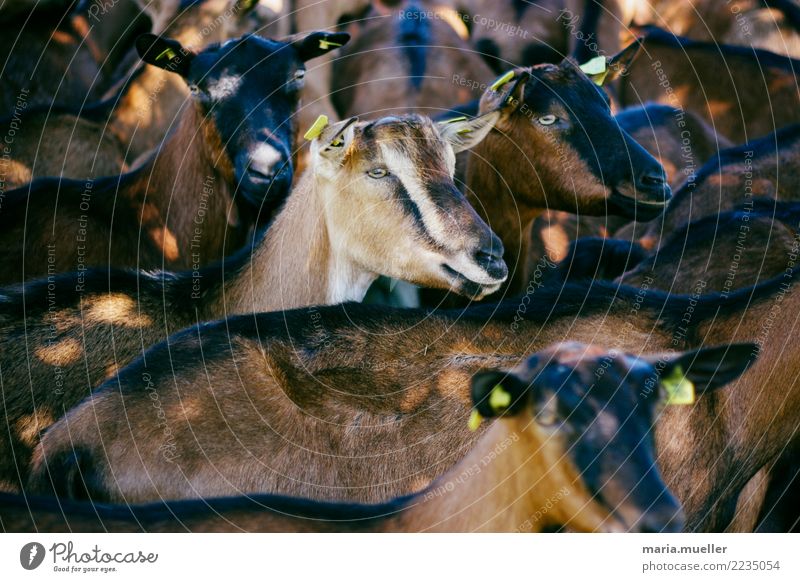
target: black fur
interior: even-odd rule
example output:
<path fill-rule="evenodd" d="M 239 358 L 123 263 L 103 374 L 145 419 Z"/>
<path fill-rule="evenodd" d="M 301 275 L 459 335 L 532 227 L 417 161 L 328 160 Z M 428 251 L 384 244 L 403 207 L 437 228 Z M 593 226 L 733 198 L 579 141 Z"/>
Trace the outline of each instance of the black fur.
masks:
<path fill-rule="evenodd" d="M 594 237 L 583 237 L 572 242 L 567 256 L 559 262 L 557 268 L 547 273 L 547 282 L 553 282 L 576 281 L 582 279 L 594 279 L 613 280 L 635 266 L 646 257 L 648 253 L 639 243 L 617 239 Z"/>

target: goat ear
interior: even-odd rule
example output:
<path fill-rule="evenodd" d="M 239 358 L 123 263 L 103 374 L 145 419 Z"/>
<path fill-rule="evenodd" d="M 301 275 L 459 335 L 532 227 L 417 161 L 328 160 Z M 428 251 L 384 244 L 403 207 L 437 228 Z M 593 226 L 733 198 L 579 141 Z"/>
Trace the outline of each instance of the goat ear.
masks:
<path fill-rule="evenodd" d="M 192 60 L 196 56 L 193 52 L 185 48 L 176 40 L 164 38 L 151 34 L 143 34 L 136 38 L 136 45 L 137 51 L 143 61 L 154 66 L 179 74 L 185 78 L 188 74 Z"/>
<path fill-rule="evenodd" d="M 320 155 L 330 159 L 342 158 L 355 137 L 355 126 L 359 119 L 354 117 L 336 123 L 325 126 L 321 131 L 318 136 L 313 139 L 312 148 Z"/>
<path fill-rule="evenodd" d="M 297 50 L 300 58 L 304 62 L 322 55 L 330 51 L 344 46 L 350 39 L 350 34 L 343 32 L 336 32 L 316 31 L 301 37 L 296 37 L 291 41 L 291 45 Z"/>
<path fill-rule="evenodd" d="M 632 63 L 638 55 L 642 46 L 640 40 L 636 40 L 628 46 L 612 57 L 597 56 L 582 64 L 577 67 L 586 74 L 596 85 L 601 86 L 615 80 L 626 73 Z"/>
<path fill-rule="evenodd" d="M 443 138 L 450 143 L 453 149 L 456 154 L 462 151 L 472 148 L 485 138 L 494 126 L 501 114 L 495 110 L 470 120 L 465 117 L 461 117 L 436 123 Z"/>
<path fill-rule="evenodd" d="M 668 403 L 689 404 L 694 401 L 695 391 L 700 394 L 718 389 L 735 380 L 744 373 L 755 360 L 758 353 L 758 345 L 751 343 L 741 343 L 707 348 L 703 348 L 676 354 L 647 358 L 660 372 L 660 383 Z"/>
<path fill-rule="evenodd" d="M 487 90 L 481 100 L 481 110 L 488 111 L 496 110 L 503 114 L 507 114 L 512 112 L 520 107 L 524 100 L 524 95 L 526 86 L 531 77 L 530 71 L 524 70 L 518 70 L 510 71 L 497 79 Z"/>
<path fill-rule="evenodd" d="M 476 373 L 472 379 L 471 393 L 474 410 L 482 417 L 489 418 L 498 416 L 505 413 L 515 413 L 521 409 L 528 386 L 520 380 L 517 376 L 510 372 L 499 370 L 487 370 Z"/>
<path fill-rule="evenodd" d="M 637 39 L 614 56 L 607 59 L 607 66 L 608 72 L 605 78 L 605 83 L 609 83 L 626 74 L 634 61 L 641 51 L 642 45 L 641 40 Z"/>

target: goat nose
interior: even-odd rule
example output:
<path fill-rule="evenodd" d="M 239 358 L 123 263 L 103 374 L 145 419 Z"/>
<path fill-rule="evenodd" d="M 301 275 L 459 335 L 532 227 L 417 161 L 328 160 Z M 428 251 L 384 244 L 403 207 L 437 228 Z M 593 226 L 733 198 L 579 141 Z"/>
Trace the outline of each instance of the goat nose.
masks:
<path fill-rule="evenodd" d="M 497 239 L 493 239 L 484 245 L 475 252 L 474 257 L 477 264 L 482 268 L 491 276 L 498 279 L 504 279 L 508 273 L 508 269 L 503 258 L 504 251 L 502 243 Z"/>
<path fill-rule="evenodd" d="M 670 190 L 667 180 L 667 176 L 663 168 L 659 167 L 642 172 L 639 176 L 637 185 L 638 187 L 647 191 L 656 192 L 663 191 L 668 193 Z"/>
<path fill-rule="evenodd" d="M 640 177 L 640 183 L 643 185 L 654 188 L 663 187 L 666 183 L 667 178 L 665 173 L 662 169 L 661 171 L 652 171 L 643 173 Z"/>

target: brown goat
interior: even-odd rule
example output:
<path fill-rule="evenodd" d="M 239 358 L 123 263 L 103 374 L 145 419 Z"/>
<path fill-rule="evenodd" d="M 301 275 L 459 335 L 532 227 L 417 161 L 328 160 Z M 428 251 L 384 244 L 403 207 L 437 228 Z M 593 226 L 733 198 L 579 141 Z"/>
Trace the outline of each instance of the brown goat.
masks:
<path fill-rule="evenodd" d="M 614 54 L 620 49 L 621 9 L 618 0 L 538 0 L 534 2 L 517 2 L 510 0 L 499 0 L 490 3 L 479 0 L 445 0 L 462 13 L 462 17 L 470 29 L 470 41 L 475 48 L 498 73 L 515 66 L 530 66 L 538 64 L 559 62 L 568 54 L 582 61 L 587 60 L 599 54 Z"/>
<path fill-rule="evenodd" d="M 720 147 L 729 147 L 733 145 L 726 139 L 717 135 L 698 115 L 659 104 L 651 103 L 641 107 L 632 107 L 619 112 L 614 118 L 631 137 L 660 162 L 666 173 L 671 187 L 676 189 L 695 173 L 697 169 L 714 155 Z M 570 243 L 582 237 L 609 237 L 630 221 L 620 217 L 595 217 L 554 210 L 548 210 L 534 219 L 522 237 L 529 242 L 525 258 L 523 281 L 529 281 L 536 277 L 541 268 L 563 260 L 568 256 Z M 657 218 L 649 224 L 657 224 Z"/>
<path fill-rule="evenodd" d="M 191 269 L 217 261 L 242 246 L 261 213 L 281 205 L 288 193 L 292 179 L 291 150 L 295 135 L 292 116 L 297 107 L 305 61 L 329 50 L 320 46 L 321 38 L 343 45 L 348 35 L 317 32 L 287 43 L 248 36 L 194 54 L 175 41 L 144 34 L 137 42 L 145 62 L 172 71 L 194 89 L 195 96 L 183 110 L 178 125 L 162 148 L 137 170 L 119 176 L 83 181 L 42 179 L 5 195 L 0 213 L 0 222 L 4 227 L 0 242 L 6 250 L 0 281 L 7 284 L 49 274 L 98 266 Z"/>
<path fill-rule="evenodd" d="M 740 146 L 720 151 L 718 155 L 699 169 L 675 194 L 661 217 L 646 223 L 635 222 L 627 225 L 613 235 L 617 238 L 638 242 L 649 251 L 661 245 L 661 237 L 675 232 L 693 221 L 723 212 L 739 210 L 751 204 L 753 197 L 769 197 L 788 202 L 797 201 L 800 194 L 796 186 L 800 181 L 800 123 L 780 129 L 774 133 Z"/>
<path fill-rule="evenodd" d="M 61 10 L 51 12 L 19 15 L 14 23 L 4 23 L 3 27 L 9 32 L 0 38 L 0 55 L 4 55 L 0 76 L 3 88 L 0 98 L 0 115 L 8 114 L 14 109 L 17 101 L 22 100 L 30 107 L 55 103 L 73 106 L 79 106 L 87 100 L 95 100 L 103 89 L 100 67 L 86 38 L 87 31 L 79 26 Z"/>
<path fill-rule="evenodd" d="M 385 114 L 389 111 L 416 111 L 426 114 L 435 114 L 450 107 L 453 103 L 466 103 L 481 96 L 473 91 L 492 76 L 492 70 L 445 21 L 428 18 L 422 8 L 414 7 L 367 22 L 356 38 L 343 49 L 333 65 L 331 89 L 331 99 L 339 116 Z M 467 80 L 470 84 L 458 84 L 456 80 Z"/>
<path fill-rule="evenodd" d="M 729 391 L 678 411 L 666 411 L 657 426 L 658 461 L 685 507 L 693 529 L 723 529 L 742 486 L 794 436 L 793 416 L 800 404 L 791 384 L 797 365 L 787 362 L 768 385 L 772 364 L 768 357 L 784 349 L 783 319 L 768 337 L 761 334 L 759 319 L 742 320 L 743 313 L 762 315 L 775 307 L 774 293 L 785 282 L 781 279 L 722 298 L 685 296 L 600 283 L 538 288 L 525 300 L 433 313 L 349 305 L 240 317 L 181 333 L 128 368 L 46 434 L 33 462 L 37 487 L 44 491 L 51 485 L 42 468 L 52 462 L 55 481 L 71 466 L 73 478 L 59 492 L 81 494 L 81 486 L 91 495 L 130 499 L 192 492 L 231 493 L 232 483 L 243 484 L 242 491 L 269 490 L 322 498 L 382 499 L 418 489 L 443 472 L 465 449 L 447 428 L 465 414 L 464 381 L 480 367 L 511 365 L 532 349 L 569 336 L 589 343 L 599 338 L 630 350 L 667 350 L 720 341 L 727 335 L 762 340 L 760 362 Z M 760 405 L 753 410 L 776 416 L 775 422 L 760 422 L 748 403 L 755 399 Z M 779 305 L 789 309 L 797 294 L 794 272 L 787 283 L 794 294 Z M 217 398 L 222 386 L 232 391 L 226 398 Z M 120 416 L 121 398 L 130 417 Z M 713 427 L 709 415 L 723 417 Z M 745 433 L 728 428 L 747 427 Z"/>
<path fill-rule="evenodd" d="M 330 126 L 312 142 L 312 165 L 293 190 L 284 207 L 254 250 L 247 248 L 220 264 L 179 274 L 90 270 L 44 279 L 0 294 L 0 364 L 3 374 L 5 426 L 13 427 L 11 438 L 0 434 L 0 451 L 15 453 L 0 455 L 0 487 L 14 489 L 17 472 L 13 459 L 27 459 L 40 431 L 74 405 L 114 371 L 180 329 L 233 314 L 362 299 L 369 285 L 381 274 L 478 298 L 497 290 L 507 275 L 500 241 L 481 220 L 452 182 L 456 152 L 482 138 L 498 115 L 494 113 L 475 120 L 437 126 L 428 118 L 412 116 L 357 123 L 353 119 Z"/>
<path fill-rule="evenodd" d="M 678 189 L 682 184 L 721 149 L 733 147 L 733 142 L 718 134 L 696 113 L 656 103 L 649 103 L 645 105 L 626 108 L 615 115 L 615 120 L 630 134 L 632 138 L 659 161 L 667 174 L 670 185 L 674 190 Z"/>
<path fill-rule="evenodd" d="M 765 8 L 765 0 L 725 0 L 725 10 L 720 10 L 719 0 L 693 0 L 689 2 L 676 2 L 672 0 L 649 0 L 637 2 L 639 9 L 624 21 L 639 24 L 659 24 L 675 34 L 695 40 L 745 46 L 764 49 L 796 58 L 800 56 L 800 38 L 798 34 L 796 17 L 784 10 L 785 5 L 793 2 L 769 2 L 773 7 Z"/>
<path fill-rule="evenodd" d="M 739 144 L 763 136 L 789 124 L 800 121 L 799 97 L 795 74 L 800 68 L 800 62 L 764 50 L 700 42 L 678 37 L 655 27 L 645 27 L 645 34 L 642 40 L 646 58 L 639 59 L 630 67 L 628 75 L 621 80 L 618 93 L 620 101 L 624 106 L 637 105 L 647 101 L 654 101 L 694 112 L 703 116 L 716 132 Z"/>
<path fill-rule="evenodd" d="M 512 273 L 508 292 L 520 292 L 525 286 L 523 267 L 530 238 L 525 231 L 533 219 L 549 208 L 588 216 L 620 215 L 630 219 L 636 217 L 653 217 L 661 212 L 670 194 L 662 166 L 628 135 L 612 117 L 607 96 L 572 61 L 566 60 L 559 65 L 545 65 L 515 70 L 516 82 L 509 95 L 489 88 L 482 97 L 480 111 L 487 111 L 502 104 L 503 114 L 490 135 L 468 154 L 465 188 L 476 209 L 502 238 L 506 251 L 505 259 Z M 638 48 L 633 45 L 611 59 L 609 81 L 623 72 Z"/>
<path fill-rule="evenodd" d="M 50 105 L 29 108 L 24 102 L 25 112 L 14 111 L 4 122 L 0 121 L 0 131 L 10 132 L 13 124 L 13 141 L 5 150 L 4 162 L 9 168 L 4 172 L 6 189 L 18 187 L 38 177 L 59 176 L 83 180 L 90 178 L 120 174 L 132 166 L 138 166 L 149 160 L 151 150 L 164 144 L 171 129 L 180 125 L 181 112 L 191 100 L 189 87 L 180 76 L 162 68 L 143 65 L 137 53 L 135 71 L 112 89 L 102 103 L 84 107 L 54 108 Z M 253 3 L 240 7 L 242 0 L 205 0 L 188 8 L 172 19 L 177 6 L 169 2 L 152 17 L 158 22 L 153 28 L 162 28 L 167 25 L 167 36 L 194 50 L 202 49 L 216 42 L 258 31 L 264 35 L 264 19 L 258 15 L 259 3 Z"/>
<path fill-rule="evenodd" d="M 229 508 L 217 513 L 232 518 L 237 527 L 250 531 L 481 531 L 528 532 L 561 526 L 574 531 L 679 531 L 682 523 L 679 506 L 663 484 L 654 464 L 652 429 L 656 408 L 666 391 L 658 386 L 658 379 L 682 373 L 702 391 L 711 390 L 739 376 L 747 366 L 754 345 L 732 346 L 671 355 L 640 357 L 569 342 L 554 346 L 525 359 L 512 370 L 483 370 L 473 377 L 471 390 L 454 386 L 464 403 L 453 402 L 444 428 L 455 440 L 468 443 L 466 456 L 421 492 L 375 506 L 339 505 L 274 497 L 256 497 L 266 511 L 250 512 L 244 499 L 219 500 L 206 507 Z M 191 502 L 175 504 L 172 520 L 147 518 L 147 513 L 161 514 L 158 505 L 131 509 L 144 517 L 143 530 L 161 531 L 184 526 L 191 530 L 217 531 L 221 524 Z M 282 393 L 256 401 L 271 418 L 282 424 L 294 413 L 296 423 L 307 424 L 309 411 L 299 414 Z M 365 408 L 354 419 L 359 424 L 369 416 L 402 410 L 402 395 L 381 394 L 380 400 L 363 392 Z M 0 520 L 8 530 L 29 529 L 30 523 L 6 496 L 0 498 Z M 467 430 L 466 421 L 470 405 L 480 417 L 500 417 L 478 437 Z M 390 429 L 399 445 L 417 415 L 407 409 L 394 420 Z M 104 527 L 114 532 L 132 527 L 113 519 L 82 523 L 79 512 L 69 527 Z M 338 424 L 350 419 L 352 406 L 342 401 Z M 370 439 L 363 433 L 357 436 L 365 446 Z M 104 393 L 97 402 L 102 406 L 107 402 Z M 375 432 L 364 425 L 357 432 Z M 151 413 L 145 411 L 145 423 L 150 423 Z M 717 371 L 713 380 L 707 370 Z M 539 511 L 545 505 L 553 511 Z"/>
<path fill-rule="evenodd" d="M 637 287 L 647 280 L 652 287 L 682 294 L 691 294 L 700 289 L 703 293 L 714 292 L 728 293 L 739 288 L 753 286 L 775 276 L 784 270 L 790 255 L 798 251 L 798 232 L 800 228 L 800 212 L 795 208 L 791 226 L 767 213 L 754 213 L 750 211 L 728 212 L 695 221 L 666 238 L 662 246 L 647 258 L 619 277 L 616 281 Z"/>

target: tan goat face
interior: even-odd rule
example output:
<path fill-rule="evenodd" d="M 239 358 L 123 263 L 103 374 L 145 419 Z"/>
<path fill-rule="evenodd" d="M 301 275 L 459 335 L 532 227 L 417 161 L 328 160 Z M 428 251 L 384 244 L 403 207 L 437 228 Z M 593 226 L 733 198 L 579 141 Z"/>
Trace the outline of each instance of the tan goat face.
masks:
<path fill-rule="evenodd" d="M 493 113 L 471 121 L 463 120 L 438 125 L 424 116 L 410 115 L 359 123 L 354 119 L 329 126 L 312 144 L 312 169 L 325 185 L 321 190 L 331 239 L 335 249 L 366 270 L 429 287 L 449 289 L 466 296 L 479 298 L 497 290 L 507 276 L 508 270 L 502 258 L 504 249 L 499 239 L 479 217 L 453 182 L 456 153 L 480 141 L 493 125 L 497 115 Z"/>

